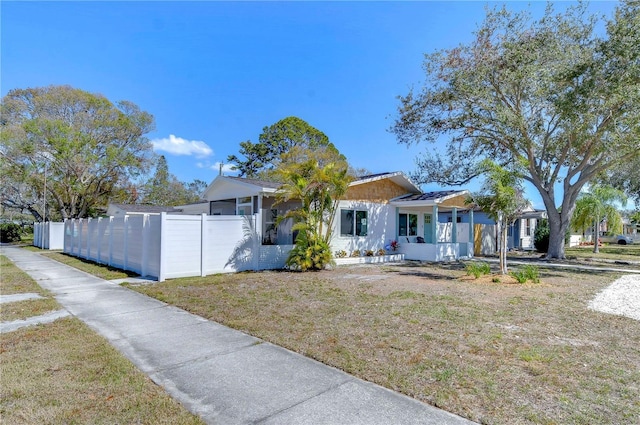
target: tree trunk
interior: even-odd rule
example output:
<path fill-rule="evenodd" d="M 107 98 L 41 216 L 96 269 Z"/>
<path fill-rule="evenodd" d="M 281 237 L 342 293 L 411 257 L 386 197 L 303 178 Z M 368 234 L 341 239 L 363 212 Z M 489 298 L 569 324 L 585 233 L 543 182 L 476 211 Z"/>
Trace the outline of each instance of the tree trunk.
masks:
<path fill-rule="evenodd" d="M 596 217 L 594 224 L 594 247 L 593 252 L 595 253 L 599 253 L 599 243 L 600 239 L 599 234 L 599 217 Z"/>
<path fill-rule="evenodd" d="M 568 225 L 568 220 L 564 223 L 561 214 L 557 213 L 548 213 L 549 233 L 549 245 L 547 254 L 547 258 L 561 259 L 565 259 L 565 235 Z"/>
<path fill-rule="evenodd" d="M 507 240 L 507 235 L 506 226 L 503 225 L 501 240 L 501 258 L 500 262 L 501 270 L 501 274 L 506 275 L 508 274 L 507 263 L 507 251 L 508 247 Z"/>
<path fill-rule="evenodd" d="M 506 227 L 502 215 L 499 215 L 496 225 L 497 225 L 498 239 L 499 265 L 501 275 L 506 275 L 507 273 L 506 253 L 507 247 L 507 237 Z"/>

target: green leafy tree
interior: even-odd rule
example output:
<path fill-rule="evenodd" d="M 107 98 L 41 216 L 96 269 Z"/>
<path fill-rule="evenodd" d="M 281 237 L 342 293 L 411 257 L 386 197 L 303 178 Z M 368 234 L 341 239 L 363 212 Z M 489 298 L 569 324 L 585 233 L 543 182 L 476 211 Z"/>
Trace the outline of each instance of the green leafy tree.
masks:
<path fill-rule="evenodd" d="M 321 164 L 316 156 L 318 151 L 296 147 L 283 158 L 282 166 L 277 171 L 283 184 L 277 192 L 277 202 L 281 203 L 293 200 L 300 202 L 300 208 L 290 211 L 279 219 L 292 219 L 294 223 L 291 230 L 298 231 L 294 249 L 290 252 L 287 263 L 290 267 L 304 271 L 322 269 L 332 261 L 332 256 L 329 244 L 332 234 L 333 222 L 339 201 L 345 194 L 350 180 L 347 161 L 341 160 Z"/>
<path fill-rule="evenodd" d="M 549 229 L 548 222 L 545 218 L 538 223 L 535 229 L 534 234 L 534 246 L 538 252 L 547 252 L 549 244 Z"/>
<path fill-rule="evenodd" d="M 328 147 L 335 149 L 326 135 L 303 120 L 292 116 L 283 119 L 270 126 L 263 128 L 263 132 L 260 134 L 258 143 L 247 141 L 240 143 L 240 153 L 244 158 L 244 160 L 235 155 L 230 155 L 227 160 L 235 165 L 241 176 L 252 178 L 275 179 L 280 175 L 275 171 L 279 166 L 283 155 L 296 146 L 306 149 L 315 150 Z"/>
<path fill-rule="evenodd" d="M 598 180 L 601 184 L 614 187 L 622 191 L 631 199 L 635 202 L 636 207 L 640 207 L 640 158 L 633 161 L 622 162 L 611 169 Z"/>
<path fill-rule="evenodd" d="M 155 171 L 153 175 L 144 186 L 144 195 L 142 202 L 150 205 L 171 206 L 187 204 L 198 201 L 201 193 L 200 190 L 203 182 L 197 180 L 190 184 L 186 184 L 178 180 L 176 176 L 170 173 L 165 156 L 160 156 L 157 161 Z"/>
<path fill-rule="evenodd" d="M 609 231 L 615 233 L 620 233 L 622 229 L 622 218 L 620 213 L 614 205 L 617 202 L 626 203 L 626 197 L 624 193 L 612 187 L 595 185 L 587 192 L 581 193 L 577 200 L 576 207 L 571 223 L 573 228 L 584 233 L 585 229 L 593 228 L 595 237 L 593 253 L 599 253 L 600 229 L 600 224 L 602 220 L 606 220 Z"/>
<path fill-rule="evenodd" d="M 471 202 L 477 205 L 491 218 L 496 221 L 499 244 L 500 273 L 507 275 L 507 253 L 508 249 L 507 238 L 507 228 L 514 223 L 517 218 L 528 205 L 528 201 L 523 196 L 524 190 L 521 179 L 516 175 L 486 159 L 482 164 L 486 177 L 479 193 L 472 195 Z"/>
<path fill-rule="evenodd" d="M 550 4 L 542 18 L 534 21 L 527 12 L 512 13 L 504 9 L 490 10 L 470 43 L 426 55 L 424 66 L 426 77 L 423 87 L 400 98 L 398 116 L 391 129 L 402 143 L 434 142 L 447 138 L 446 155 L 428 153 L 418 160 L 418 171 L 414 178 L 420 182 L 437 182 L 449 185 L 466 183 L 483 172 L 478 163 L 489 157 L 500 165 L 520 174 L 537 189 L 546 207 L 550 231 L 549 258 L 564 258 L 564 236 L 569 227 L 579 193 L 585 184 L 618 164 L 632 161 L 640 155 L 640 5 L 638 1 L 621 1 L 612 20 L 606 22 L 606 35 L 600 37 L 594 29 L 598 19 L 587 15 L 585 3 L 571 6 L 563 13 L 556 14 Z M 562 204 L 556 205 L 556 194 Z"/>
<path fill-rule="evenodd" d="M 153 129 L 154 118 L 129 101 L 111 102 L 103 96 L 67 86 L 48 86 L 48 87 L 11 90 L 1 101 L 0 138 L 2 204 L 6 207 L 28 211 L 38 220 L 53 218 L 74 218 L 95 215 L 108 201 L 118 188 L 147 171 L 153 154 L 152 147 L 144 135 Z"/>

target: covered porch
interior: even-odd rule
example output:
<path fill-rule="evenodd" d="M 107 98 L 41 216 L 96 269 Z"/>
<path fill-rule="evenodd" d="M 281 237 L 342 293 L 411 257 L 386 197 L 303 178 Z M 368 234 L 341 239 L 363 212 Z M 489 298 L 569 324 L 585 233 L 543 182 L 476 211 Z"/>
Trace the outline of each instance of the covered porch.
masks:
<path fill-rule="evenodd" d="M 390 202 L 396 208 L 396 239 L 399 245 L 398 252 L 404 255 L 406 260 L 433 261 L 453 261 L 463 258 L 469 258 L 473 256 L 474 235 L 474 226 L 473 209 L 465 204 L 469 191 L 463 191 L 440 191 L 407 196 L 395 199 Z"/>

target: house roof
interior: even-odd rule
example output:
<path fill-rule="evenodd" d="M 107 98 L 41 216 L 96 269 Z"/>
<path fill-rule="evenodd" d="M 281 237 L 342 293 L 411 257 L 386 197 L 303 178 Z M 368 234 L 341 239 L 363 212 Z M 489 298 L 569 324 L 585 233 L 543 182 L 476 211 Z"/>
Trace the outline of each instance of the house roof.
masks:
<path fill-rule="evenodd" d="M 225 178 L 233 179 L 234 180 L 249 184 L 263 188 L 277 189 L 283 184 L 276 182 L 263 180 L 246 178 L 240 177 L 225 176 Z"/>
<path fill-rule="evenodd" d="M 349 186 L 355 186 L 385 179 L 389 179 L 406 190 L 410 193 L 419 193 L 421 192 L 420 188 L 416 185 L 402 172 L 384 172 L 386 173 L 381 173 L 363 176 L 351 182 Z M 218 176 L 210 185 L 206 192 L 218 181 L 226 180 L 229 181 L 233 181 L 244 185 L 253 187 L 260 192 L 275 192 L 283 183 L 257 179 L 229 176 Z"/>
<path fill-rule="evenodd" d="M 398 206 L 431 206 L 442 203 L 457 197 L 465 197 L 469 194 L 468 190 L 447 190 L 443 191 L 434 191 L 407 195 L 391 200 L 391 204 Z M 465 205 L 462 201 L 458 207 L 464 207 Z"/>
<path fill-rule="evenodd" d="M 531 209 L 533 210 L 524 211 L 520 214 L 518 218 L 525 219 L 533 218 L 538 219 L 546 218 L 547 217 L 546 210 L 537 210 Z"/>
<path fill-rule="evenodd" d="M 141 213 L 150 213 L 173 212 L 178 212 L 181 211 L 173 207 L 161 206 L 150 205 L 136 204 L 110 204 L 113 206 L 126 212 Z"/>
<path fill-rule="evenodd" d="M 392 182 L 405 189 L 407 192 L 415 194 L 421 193 L 421 189 L 407 176 L 402 172 L 396 171 L 398 172 L 388 172 L 368 175 L 362 176 L 350 183 L 350 186 L 354 186 L 358 185 L 372 182 L 380 180 L 387 179 L 391 180 Z"/>

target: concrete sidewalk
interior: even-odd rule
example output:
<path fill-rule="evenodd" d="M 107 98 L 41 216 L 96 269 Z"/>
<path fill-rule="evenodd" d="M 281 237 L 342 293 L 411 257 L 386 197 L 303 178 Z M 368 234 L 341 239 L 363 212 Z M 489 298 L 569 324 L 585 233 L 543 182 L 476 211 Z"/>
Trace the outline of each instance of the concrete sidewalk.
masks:
<path fill-rule="evenodd" d="M 240 332 L 220 325 L 29 251 L 13 247 L 3 247 L 1 252 L 32 277 L 44 288 L 54 293 L 60 304 L 103 336 L 171 395 L 209 424 L 473 424 L 470 421 L 352 376 L 308 358 Z"/>

